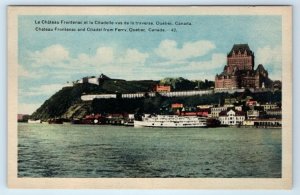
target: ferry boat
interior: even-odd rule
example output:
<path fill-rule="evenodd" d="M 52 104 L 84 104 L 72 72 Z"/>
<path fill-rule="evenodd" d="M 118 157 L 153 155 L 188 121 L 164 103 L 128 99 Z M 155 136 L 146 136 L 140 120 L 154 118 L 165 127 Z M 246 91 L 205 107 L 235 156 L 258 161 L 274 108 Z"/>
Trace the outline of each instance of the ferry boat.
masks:
<path fill-rule="evenodd" d="M 157 115 L 155 116 L 151 115 L 147 115 L 142 117 L 142 120 L 134 120 L 134 127 L 161 127 L 165 128 L 167 127 L 177 128 L 182 128 L 201 127 L 206 127 L 207 125 L 206 121 L 206 117 L 192 116 L 188 116 L 168 115 Z"/>

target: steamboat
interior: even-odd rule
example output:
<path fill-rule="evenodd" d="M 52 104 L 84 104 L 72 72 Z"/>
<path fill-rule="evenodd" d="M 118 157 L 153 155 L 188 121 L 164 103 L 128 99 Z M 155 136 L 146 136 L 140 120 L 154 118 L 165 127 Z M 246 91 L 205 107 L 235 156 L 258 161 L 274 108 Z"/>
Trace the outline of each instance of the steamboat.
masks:
<path fill-rule="evenodd" d="M 206 117 L 192 116 L 188 116 L 168 115 L 146 115 L 141 118 L 141 120 L 134 120 L 134 127 L 161 127 L 165 128 L 169 127 L 174 128 L 178 127 L 179 128 L 183 128 L 202 127 L 206 127 L 207 125 L 206 121 Z"/>

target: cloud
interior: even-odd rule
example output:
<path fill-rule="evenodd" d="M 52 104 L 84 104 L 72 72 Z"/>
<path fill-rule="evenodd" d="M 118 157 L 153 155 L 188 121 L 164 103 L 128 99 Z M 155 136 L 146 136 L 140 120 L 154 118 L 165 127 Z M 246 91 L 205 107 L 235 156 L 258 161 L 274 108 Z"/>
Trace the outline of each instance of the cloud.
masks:
<path fill-rule="evenodd" d="M 78 59 L 73 59 L 73 62 L 77 62 L 78 65 L 82 64 L 95 65 L 111 64 L 113 62 L 114 58 L 114 53 L 113 48 L 109 47 L 100 47 L 96 49 L 96 51 L 95 55 L 90 55 L 83 53 L 79 54 L 77 58 Z"/>
<path fill-rule="evenodd" d="M 129 48 L 122 52 L 117 50 L 110 47 L 99 47 L 94 55 L 89 55 L 83 53 L 79 54 L 77 58 L 73 59 L 71 63 L 77 71 L 75 72 L 80 72 L 86 76 L 93 74 L 96 72 L 97 74 L 104 73 L 110 76 L 118 78 L 128 79 L 133 78 L 135 74 L 135 70 L 139 68 L 144 66 L 149 56 L 149 54 L 145 52 L 142 52 L 137 49 L 133 48 Z"/>
<path fill-rule="evenodd" d="M 132 64 L 134 64 L 143 65 L 148 57 L 149 57 L 149 54 L 147 53 L 143 53 L 139 51 L 136 49 L 127 49 L 124 56 L 119 59 L 119 63 Z"/>
<path fill-rule="evenodd" d="M 31 114 L 41 106 L 41 104 L 29 103 L 22 103 L 18 104 L 18 113 L 21 114 Z"/>
<path fill-rule="evenodd" d="M 110 47 L 98 47 L 96 51 L 95 55 L 90 55 L 83 53 L 79 54 L 77 59 L 73 59 L 75 60 L 73 62 L 80 66 L 80 64 L 86 64 L 96 66 L 104 66 L 117 65 L 121 66 L 125 64 L 133 66 L 134 65 L 143 65 L 148 57 L 149 57 L 149 53 L 143 53 L 136 49 L 129 48 L 125 50 L 125 52 L 120 53 L 120 51 L 117 55 L 117 51 Z"/>
<path fill-rule="evenodd" d="M 281 60 L 282 58 L 281 53 L 282 55 L 281 47 L 277 46 L 272 48 L 270 46 L 266 46 L 262 48 L 258 48 L 256 52 L 256 60 L 258 64 L 266 64 L 264 65 L 270 64 L 278 66 L 281 66 Z"/>
<path fill-rule="evenodd" d="M 215 69 L 218 70 L 226 64 L 226 55 L 221 53 L 214 53 L 213 55 L 212 53 L 211 59 L 206 61 L 193 61 L 189 63 L 188 67 L 189 69 L 193 69 L 202 72 L 200 71 L 213 70 Z"/>
<path fill-rule="evenodd" d="M 194 42 L 187 42 L 183 44 L 182 48 L 178 48 L 178 45 L 176 41 L 172 40 L 164 40 L 160 43 L 159 47 L 154 50 L 155 54 L 163 58 L 170 60 L 182 60 L 191 58 L 196 57 L 204 56 L 216 47 L 212 42 L 206 40 L 202 40 Z"/>
<path fill-rule="evenodd" d="M 62 45 L 58 44 L 54 44 L 41 50 L 41 51 L 28 52 L 28 57 L 30 61 L 32 61 L 34 66 L 41 66 L 45 65 L 58 66 L 63 64 L 63 62 L 68 61 L 70 57 L 69 58 L 69 53 L 68 49 L 64 48 Z"/>
<path fill-rule="evenodd" d="M 267 46 L 260 48 L 257 49 L 256 54 L 256 60 L 255 58 L 256 64 L 263 64 L 265 68 L 269 71 L 269 75 L 271 79 L 281 79 L 282 67 L 282 51 L 280 46 L 273 47 Z"/>
<path fill-rule="evenodd" d="M 25 68 L 24 66 L 19 64 L 17 67 L 18 67 L 18 76 L 22 78 L 31 79 L 37 79 L 42 77 L 43 75 L 44 74 L 39 72 L 39 73 L 36 71 L 30 71 L 26 69 Z"/>
<path fill-rule="evenodd" d="M 122 78 L 128 78 L 132 76 L 133 69 L 144 66 L 149 56 L 147 52 L 142 52 L 134 48 L 128 48 L 123 51 L 121 51 L 115 48 L 107 46 L 102 46 L 95 49 L 95 53 L 89 54 L 85 53 L 81 53 L 76 56 L 71 57 L 69 50 L 61 45 L 55 44 L 36 51 L 28 51 L 25 62 L 28 68 L 35 71 L 30 72 L 21 67 L 19 76 L 26 78 L 40 78 L 42 77 L 52 79 L 70 79 L 76 75 L 80 75 L 84 76 L 105 73 L 105 74 L 118 75 L 115 70 L 119 70 L 124 77 Z"/>
<path fill-rule="evenodd" d="M 157 63 L 153 66 L 146 67 L 142 70 L 147 73 L 147 76 L 153 79 L 160 79 L 166 77 L 179 77 L 179 76 L 191 79 L 205 79 L 214 80 L 214 76 L 219 72 L 221 72 L 223 68 L 226 63 L 226 54 L 222 53 L 213 53 L 210 59 L 206 60 L 196 60 L 190 61 L 192 60 L 178 61 L 168 61 Z M 135 74 L 137 77 L 142 75 Z"/>

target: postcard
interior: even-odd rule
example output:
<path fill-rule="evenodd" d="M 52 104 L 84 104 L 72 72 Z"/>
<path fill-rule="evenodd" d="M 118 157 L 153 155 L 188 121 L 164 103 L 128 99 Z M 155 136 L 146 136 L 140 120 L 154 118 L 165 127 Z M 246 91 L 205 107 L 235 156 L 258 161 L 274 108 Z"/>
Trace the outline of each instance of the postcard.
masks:
<path fill-rule="evenodd" d="M 82 6 L 8 6 L 8 186 L 12 188 L 121 189 L 290 189 L 292 185 L 292 6 Z"/>

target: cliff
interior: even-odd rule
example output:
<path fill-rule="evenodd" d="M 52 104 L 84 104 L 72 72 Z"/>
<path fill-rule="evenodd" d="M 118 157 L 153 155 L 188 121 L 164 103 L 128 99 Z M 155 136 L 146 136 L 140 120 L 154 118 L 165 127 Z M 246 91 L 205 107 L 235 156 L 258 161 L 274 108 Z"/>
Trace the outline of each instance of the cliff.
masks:
<path fill-rule="evenodd" d="M 32 114 L 30 118 L 35 119 L 40 119 L 45 120 L 51 118 L 79 118 L 93 111 L 92 104 L 91 102 L 82 102 L 80 98 L 82 94 L 90 94 L 113 93 L 133 93 L 139 91 L 146 92 L 150 90 L 158 81 L 147 80 L 145 81 L 136 81 L 114 80 L 112 79 L 103 81 L 99 86 L 97 85 L 87 83 L 81 84 L 76 84 L 72 87 L 65 87 L 56 93 L 47 100 Z"/>

